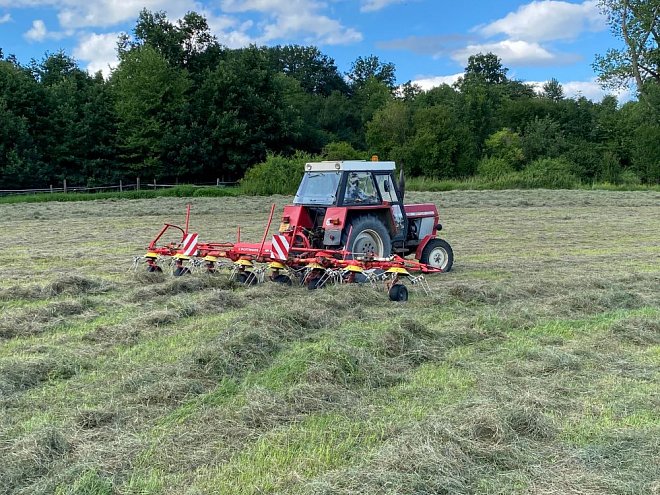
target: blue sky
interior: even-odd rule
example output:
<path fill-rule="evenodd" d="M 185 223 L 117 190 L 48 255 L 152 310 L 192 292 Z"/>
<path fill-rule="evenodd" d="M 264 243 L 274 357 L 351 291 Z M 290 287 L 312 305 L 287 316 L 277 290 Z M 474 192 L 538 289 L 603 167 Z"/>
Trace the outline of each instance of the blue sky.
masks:
<path fill-rule="evenodd" d="M 373 54 L 396 65 L 398 82 L 414 81 L 426 88 L 445 82 L 452 82 L 460 75 L 470 54 L 491 51 L 499 55 L 510 70 L 509 76 L 529 82 L 542 82 L 554 77 L 562 81 L 568 95 L 582 94 L 597 101 L 604 94 L 596 82 L 591 66 L 595 55 L 620 44 L 609 33 L 605 19 L 599 12 L 596 0 L 576 1 L 560 1 L 476 0 L 461 2 L 443 0 L 0 0 L 0 45 L 5 55 L 15 54 L 22 63 L 62 49 L 91 71 L 102 70 L 107 74 L 116 62 L 114 48 L 118 33 L 132 31 L 137 15 L 142 8 L 166 11 L 173 21 L 192 9 L 206 16 L 212 29 L 222 44 L 233 48 L 251 44 L 314 44 L 334 59 L 342 72 L 348 71 L 356 57 Z"/>

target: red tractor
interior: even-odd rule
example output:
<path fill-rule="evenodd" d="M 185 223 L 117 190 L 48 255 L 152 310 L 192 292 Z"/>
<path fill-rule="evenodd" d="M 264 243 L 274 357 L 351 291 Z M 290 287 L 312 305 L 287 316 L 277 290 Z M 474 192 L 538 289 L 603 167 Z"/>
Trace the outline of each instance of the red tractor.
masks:
<path fill-rule="evenodd" d="M 325 161 L 306 164 L 303 178 L 294 199 L 294 205 L 285 206 L 279 231 L 284 235 L 295 233 L 292 247 L 325 250 L 343 249 L 349 253 L 348 257 L 367 255 L 382 258 L 395 254 L 404 257 L 413 253 L 418 261 L 446 272 L 451 269 L 453 262 L 453 252 L 448 242 L 436 236 L 441 229 L 437 207 L 431 203 L 403 205 L 404 186 L 402 174 L 399 184 L 394 179 L 395 162 L 378 161 Z"/>

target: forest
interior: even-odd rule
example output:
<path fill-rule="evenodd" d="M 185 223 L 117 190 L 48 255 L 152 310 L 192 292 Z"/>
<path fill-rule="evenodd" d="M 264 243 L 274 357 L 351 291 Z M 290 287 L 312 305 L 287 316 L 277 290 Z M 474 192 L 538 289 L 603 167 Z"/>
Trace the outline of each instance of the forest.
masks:
<path fill-rule="evenodd" d="M 493 53 L 472 55 L 459 82 L 424 91 L 413 83 L 397 84 L 395 65 L 372 55 L 356 57 L 348 73 L 341 73 L 333 59 L 314 46 L 251 46 L 239 49 L 225 48 L 212 34 L 205 18 L 193 12 L 173 23 L 164 12 L 141 11 L 132 34 L 117 39 L 119 63 L 106 80 L 101 73 L 90 75 L 66 52 L 48 53 L 41 59 L 23 63 L 0 50 L 0 189 L 43 187 L 66 180 L 71 184 L 92 186 L 135 179 L 200 183 L 217 180 L 240 180 L 249 168 L 272 158 L 312 155 L 330 159 L 379 157 L 401 163 L 409 176 L 437 179 L 495 178 L 512 174 L 545 175 L 567 179 L 559 184 L 604 182 L 614 184 L 657 184 L 660 180 L 660 52 L 653 36 L 597 57 L 593 67 L 603 83 L 613 86 L 633 81 L 637 98 L 622 105 L 611 95 L 596 103 L 583 97 L 567 98 L 559 81 L 552 79 L 540 90 L 508 76 L 508 70 Z M 636 20 L 626 11 L 628 27 L 639 21 L 633 35 L 644 36 L 643 12 Z M 617 11 L 611 11 L 612 30 L 617 34 Z M 653 21 L 650 34 L 658 27 Z"/>

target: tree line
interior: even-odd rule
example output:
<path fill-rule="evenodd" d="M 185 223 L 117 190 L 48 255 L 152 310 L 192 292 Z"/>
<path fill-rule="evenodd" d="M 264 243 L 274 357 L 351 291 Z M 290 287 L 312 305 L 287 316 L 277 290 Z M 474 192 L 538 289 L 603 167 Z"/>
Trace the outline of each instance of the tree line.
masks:
<path fill-rule="evenodd" d="M 22 65 L 15 57 L 0 55 L 0 188 L 42 187 L 66 179 L 70 184 L 95 185 L 134 178 L 202 182 L 241 179 L 248 168 L 272 155 L 290 156 L 303 152 L 332 159 L 366 157 L 373 154 L 402 163 L 408 174 L 443 179 L 498 175 L 525 170 L 541 169 L 552 174 L 568 174 L 584 181 L 657 183 L 660 179 L 660 82 L 652 73 L 658 68 L 657 42 L 648 57 L 639 57 L 627 70 L 622 56 L 610 51 L 594 64 L 604 82 L 623 78 L 625 71 L 638 82 L 638 99 L 621 105 L 610 95 L 597 104 L 583 97 L 566 98 L 559 82 L 553 79 L 539 91 L 511 77 L 499 58 L 491 53 L 470 56 L 464 76 L 455 84 L 424 91 L 411 82 L 397 86 L 395 66 L 372 55 L 355 59 L 348 73 L 342 74 L 332 59 L 313 46 L 282 46 L 227 49 L 211 34 L 205 17 L 191 12 L 174 24 L 163 12 L 142 11 L 138 17 L 133 35 L 118 39 L 119 64 L 105 80 L 100 73 L 91 76 L 63 51 L 47 55 L 41 60 Z"/>

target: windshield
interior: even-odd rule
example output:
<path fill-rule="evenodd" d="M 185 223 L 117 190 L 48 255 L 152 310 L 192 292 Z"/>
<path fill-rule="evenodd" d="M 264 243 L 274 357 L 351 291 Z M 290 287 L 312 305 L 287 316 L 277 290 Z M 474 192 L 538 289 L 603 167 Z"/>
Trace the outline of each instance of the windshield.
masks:
<path fill-rule="evenodd" d="M 304 175 L 294 200 L 295 204 L 333 205 L 336 201 L 337 191 L 340 179 L 340 172 L 307 172 Z"/>

